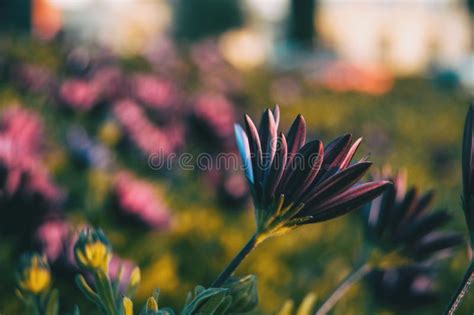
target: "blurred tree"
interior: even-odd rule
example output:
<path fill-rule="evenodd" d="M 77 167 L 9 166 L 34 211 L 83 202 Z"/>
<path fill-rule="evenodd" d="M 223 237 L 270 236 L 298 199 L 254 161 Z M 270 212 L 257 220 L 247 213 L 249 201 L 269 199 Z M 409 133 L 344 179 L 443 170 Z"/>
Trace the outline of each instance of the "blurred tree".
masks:
<path fill-rule="evenodd" d="M 178 39 L 191 40 L 198 40 L 208 36 L 217 35 L 229 29 L 241 26 L 243 22 L 243 16 L 239 0 L 204 0 L 196 1 L 176 0 L 174 8 L 174 27 L 175 35 Z"/>
<path fill-rule="evenodd" d="M 468 11 L 470 15 L 470 19 L 471 27 L 474 27 L 474 0 L 466 0 L 466 3 Z M 471 48 L 474 52 L 474 36 L 471 36 Z M 471 35 L 473 35 L 472 33 Z"/>
<path fill-rule="evenodd" d="M 31 28 L 31 0 L 0 0 L 0 32 L 10 31 L 14 31 L 29 32 Z"/>
<path fill-rule="evenodd" d="M 314 19 L 315 11 L 317 7 L 317 0 L 291 0 L 289 16 L 289 23 L 288 28 L 289 36 L 289 40 L 299 48 L 312 48 L 315 34 Z"/>
<path fill-rule="evenodd" d="M 474 0 L 467 0 L 467 7 L 469 12 L 472 17 L 474 17 Z"/>

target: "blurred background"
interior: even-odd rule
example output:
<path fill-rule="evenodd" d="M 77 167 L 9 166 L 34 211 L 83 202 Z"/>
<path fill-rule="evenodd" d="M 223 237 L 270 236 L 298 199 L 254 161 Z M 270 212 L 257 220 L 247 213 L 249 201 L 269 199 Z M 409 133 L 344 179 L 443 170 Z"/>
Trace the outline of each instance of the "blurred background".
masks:
<path fill-rule="evenodd" d="M 52 265 L 56 286 L 61 287 L 62 314 L 68 314 L 77 303 L 85 314 L 92 314 L 89 303 L 79 294 L 72 281 L 76 269 L 70 251 L 78 228 L 88 225 L 103 227 L 118 255 L 112 260 L 142 267 L 142 282 L 137 296 L 142 302 L 156 286 L 162 289 L 161 304 L 176 307 L 183 304 L 186 292 L 197 284 L 208 285 L 253 232 L 253 210 L 242 172 L 212 167 L 184 169 L 174 161 L 168 169 L 157 169 L 149 158 L 158 152 L 166 158 L 181 153 L 208 153 L 213 159 L 219 152 L 234 153 L 233 126 L 246 112 L 257 118 L 264 108 L 279 104 L 282 110 L 282 126 L 286 131 L 296 113 L 304 114 L 312 137 L 321 138 L 324 143 L 345 132 L 364 137 L 361 155 L 369 154 L 376 168 L 387 164 L 407 170 L 409 182 L 421 190 L 436 189 L 436 207 L 450 209 L 454 219 L 449 229 L 466 230 L 460 205 L 460 147 L 464 115 L 474 94 L 474 2 L 470 0 L 365 0 L 199 0 L 0 0 L 0 314 L 19 314 L 20 303 L 14 296 L 14 272 L 19 254 L 28 248 L 44 251 Z M 322 300 L 351 269 L 363 246 L 363 229 L 355 213 L 325 224 L 304 227 L 286 237 L 265 242 L 242 266 L 239 273 L 256 273 L 261 302 L 254 314 L 276 314 L 288 298 L 300 302 L 307 293 L 314 292 Z M 384 304 L 373 296 L 369 282 L 362 283 L 339 302 L 332 314 L 434 314 L 443 310 L 469 261 L 463 248 L 441 264 L 431 280 L 439 299 L 432 304 L 411 308 L 400 302 Z M 474 293 L 464 301 L 460 315 L 474 310 Z"/>

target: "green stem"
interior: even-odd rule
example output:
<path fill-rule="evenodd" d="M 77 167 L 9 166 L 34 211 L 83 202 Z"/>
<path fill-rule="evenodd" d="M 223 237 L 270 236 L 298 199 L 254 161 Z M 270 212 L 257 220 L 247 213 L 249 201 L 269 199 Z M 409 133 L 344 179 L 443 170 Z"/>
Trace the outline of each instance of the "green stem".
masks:
<path fill-rule="evenodd" d="M 97 292 L 101 299 L 106 309 L 108 315 L 116 315 L 115 303 L 111 286 L 110 281 L 108 277 L 105 272 L 100 270 L 97 270 L 93 272 L 96 284 Z"/>
<path fill-rule="evenodd" d="M 367 262 L 365 262 L 345 278 L 326 300 L 316 312 L 315 315 L 324 315 L 328 313 L 334 306 L 355 283 L 359 281 L 372 270 L 371 265 Z"/>
<path fill-rule="evenodd" d="M 249 240 L 246 244 L 241 250 L 232 260 L 227 266 L 221 274 L 216 279 L 211 286 L 215 288 L 220 287 L 232 274 L 248 254 L 258 245 L 257 241 L 258 235 L 256 232 Z"/>
<path fill-rule="evenodd" d="M 37 307 L 37 311 L 39 315 L 43 315 L 43 309 L 41 301 L 41 299 L 40 295 L 34 295 L 34 297 L 35 303 Z"/>
<path fill-rule="evenodd" d="M 468 292 L 471 285 L 474 280 L 474 262 L 472 262 L 466 271 L 466 272 L 462 281 L 455 294 L 452 298 L 449 304 L 447 309 L 444 314 L 448 315 L 452 315 L 454 314 L 461 303 L 467 292 Z"/>

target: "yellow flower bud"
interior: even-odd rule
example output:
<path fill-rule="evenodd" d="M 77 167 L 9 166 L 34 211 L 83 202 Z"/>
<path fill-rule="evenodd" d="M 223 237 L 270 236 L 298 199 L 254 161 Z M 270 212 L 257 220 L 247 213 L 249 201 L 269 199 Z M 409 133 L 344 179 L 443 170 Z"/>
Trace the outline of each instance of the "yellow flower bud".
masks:
<path fill-rule="evenodd" d="M 100 269 L 107 273 L 109 263 L 111 256 L 111 249 L 108 241 L 101 230 L 86 229 L 81 232 L 77 241 L 74 247 L 74 251 L 77 263 L 82 267 L 89 269 Z"/>
<path fill-rule="evenodd" d="M 124 312 L 124 315 L 133 315 L 133 303 L 130 298 L 126 297 L 124 297 L 122 301 L 123 308 Z"/>
<path fill-rule="evenodd" d="M 140 283 L 141 279 L 141 274 L 140 269 L 139 267 L 135 267 L 132 272 L 130 276 L 130 287 L 135 287 Z"/>
<path fill-rule="evenodd" d="M 37 254 L 29 254 L 22 257 L 21 268 L 19 275 L 19 284 L 20 288 L 24 290 L 34 294 L 38 294 L 44 291 L 49 287 L 51 280 L 51 275 L 50 270 L 45 258 Z"/>
<path fill-rule="evenodd" d="M 158 310 L 158 304 L 154 297 L 149 297 L 147 301 L 146 310 L 146 311 L 157 312 Z"/>

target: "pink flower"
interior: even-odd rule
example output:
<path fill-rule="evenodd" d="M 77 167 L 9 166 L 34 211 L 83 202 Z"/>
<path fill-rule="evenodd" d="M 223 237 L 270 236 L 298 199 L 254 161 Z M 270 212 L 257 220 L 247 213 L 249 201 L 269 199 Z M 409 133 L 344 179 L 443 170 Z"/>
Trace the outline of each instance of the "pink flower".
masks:
<path fill-rule="evenodd" d="M 105 66 L 98 69 L 92 74 L 91 81 L 97 88 L 100 92 L 101 96 L 108 98 L 114 98 L 123 95 L 125 91 L 125 80 L 121 71 L 119 68 L 111 66 Z"/>
<path fill-rule="evenodd" d="M 110 261 L 108 273 L 111 280 L 113 281 L 117 281 L 118 285 L 118 289 L 121 294 L 126 294 L 131 280 L 132 273 L 137 266 L 133 261 L 127 259 L 123 259 L 116 255 L 113 255 Z"/>
<path fill-rule="evenodd" d="M 134 102 L 130 100 L 123 100 L 115 103 L 113 110 L 114 115 L 122 126 L 129 139 L 146 155 L 154 153 L 159 153 L 166 156 L 180 148 L 184 141 L 184 128 L 178 124 L 171 125 L 164 127 L 160 127 L 149 120 L 144 111 Z"/>
<path fill-rule="evenodd" d="M 167 110 L 171 108 L 175 105 L 177 93 L 175 86 L 172 82 L 149 74 L 138 74 L 133 76 L 130 83 L 132 96 L 149 108 L 156 110 Z"/>
<path fill-rule="evenodd" d="M 34 113 L 23 109 L 9 108 L 3 112 L 0 122 L 0 209 L 4 210 L 0 224 L 0 230 L 6 232 L 26 235 L 35 229 L 49 211 L 55 210 L 64 197 L 63 193 L 50 177 L 48 172 L 41 161 L 41 145 L 43 138 L 42 123 Z"/>
<path fill-rule="evenodd" d="M 83 111 L 87 111 L 94 107 L 98 103 L 99 99 L 99 87 L 91 82 L 86 80 L 80 79 L 66 79 L 61 85 L 59 89 L 59 98 L 61 102 L 68 106 L 72 109 L 83 112 Z"/>
<path fill-rule="evenodd" d="M 42 224 L 38 229 L 36 233 L 36 238 L 39 242 L 41 246 L 42 250 L 47 257 L 49 262 L 56 262 L 64 253 L 67 244 L 67 240 L 70 239 L 72 230 L 70 225 L 66 222 L 58 219 L 53 219 Z"/>
<path fill-rule="evenodd" d="M 168 227 L 170 223 L 170 217 L 169 210 L 162 197 L 149 182 L 137 179 L 131 174 L 125 171 L 121 171 L 117 176 L 114 185 L 114 193 L 119 214 L 127 218 L 131 218 L 152 229 L 160 229 Z"/>
<path fill-rule="evenodd" d="M 20 190 L 31 195 L 40 195 L 42 198 L 51 202 L 56 202 L 60 199 L 62 194 L 59 189 L 51 180 L 47 171 L 41 163 L 40 158 L 40 151 L 43 138 L 43 124 L 36 114 L 27 110 L 13 107 L 5 110 L 0 119 L 0 167 L 5 170 L 2 190 L 9 196 L 19 193 Z"/>
<path fill-rule="evenodd" d="M 39 117 L 36 113 L 17 107 L 10 107 L 3 111 L 0 121 L 0 134 L 4 137 L 12 140 L 12 144 L 23 154 L 30 154 L 37 155 L 40 151 L 44 135 L 43 124 Z"/>
<path fill-rule="evenodd" d="M 218 139 L 215 139 L 223 143 L 224 147 L 228 148 L 233 145 L 233 125 L 236 119 L 233 105 L 224 95 L 213 93 L 208 93 L 206 94 L 202 94 L 197 97 L 194 103 L 194 109 L 193 107 L 194 116 L 200 126 L 201 126 L 209 130 L 205 133 Z"/>
<path fill-rule="evenodd" d="M 53 83 L 53 76 L 49 69 L 38 65 L 30 64 L 21 64 L 16 70 L 15 74 L 15 78 L 21 88 L 35 92 L 43 92 L 50 89 Z"/>

